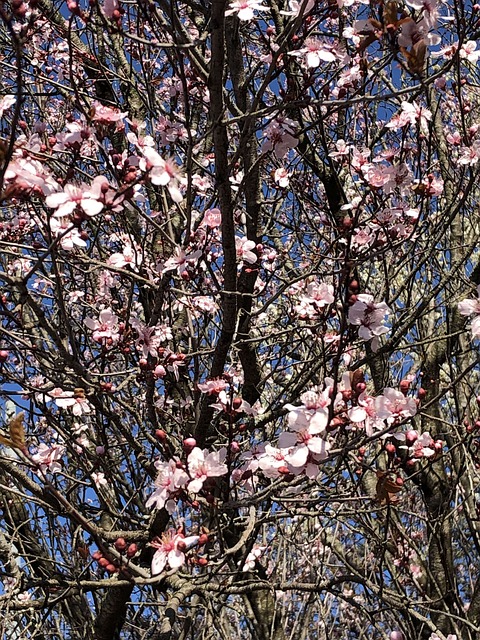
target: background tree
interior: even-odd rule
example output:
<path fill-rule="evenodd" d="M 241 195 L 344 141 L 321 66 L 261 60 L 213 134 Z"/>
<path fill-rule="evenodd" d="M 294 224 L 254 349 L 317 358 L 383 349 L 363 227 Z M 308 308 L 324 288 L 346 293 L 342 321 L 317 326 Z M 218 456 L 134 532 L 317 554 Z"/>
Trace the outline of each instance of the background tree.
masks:
<path fill-rule="evenodd" d="M 1 89 L 0 368 L 5 418 L 0 465 L 0 535 L 2 632 L 7 639 L 308 639 L 474 640 L 480 625 L 479 363 L 480 301 L 478 190 L 479 130 L 479 6 L 450 0 L 257 2 L 253 0 L 166 2 L 12 0 L 1 4 Z"/>

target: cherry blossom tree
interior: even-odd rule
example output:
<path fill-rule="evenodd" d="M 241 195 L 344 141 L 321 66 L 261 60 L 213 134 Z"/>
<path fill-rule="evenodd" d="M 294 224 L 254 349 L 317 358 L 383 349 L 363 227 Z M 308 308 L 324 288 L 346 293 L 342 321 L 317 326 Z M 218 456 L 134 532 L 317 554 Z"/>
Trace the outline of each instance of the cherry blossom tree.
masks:
<path fill-rule="evenodd" d="M 8 0 L 0 4 L 1 79 L 0 90 L 0 375 L 3 418 L 0 436 L 0 597 L 2 634 L 6 639 L 151 640 L 195 639 L 282 640 L 475 640 L 480 626 L 480 304 L 479 300 L 480 6 L 451 0 L 237 0 L 137 0 Z"/>

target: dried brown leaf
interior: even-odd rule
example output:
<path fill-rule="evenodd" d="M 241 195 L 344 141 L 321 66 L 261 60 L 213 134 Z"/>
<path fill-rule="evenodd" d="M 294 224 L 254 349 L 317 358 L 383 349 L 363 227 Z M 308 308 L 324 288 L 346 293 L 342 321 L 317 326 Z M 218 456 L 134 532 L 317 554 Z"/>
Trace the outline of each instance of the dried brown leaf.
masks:
<path fill-rule="evenodd" d="M 23 449 L 25 446 L 25 432 L 23 424 L 24 417 L 24 413 L 22 412 L 15 416 L 12 420 L 9 425 L 9 431 L 11 442 L 9 446 L 13 446 L 15 448 Z"/>

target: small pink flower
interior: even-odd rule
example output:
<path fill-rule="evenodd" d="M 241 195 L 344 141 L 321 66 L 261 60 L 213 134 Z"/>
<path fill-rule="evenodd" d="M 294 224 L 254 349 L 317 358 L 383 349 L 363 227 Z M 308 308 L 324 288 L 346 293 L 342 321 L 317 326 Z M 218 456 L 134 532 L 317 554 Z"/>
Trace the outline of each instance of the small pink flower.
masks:
<path fill-rule="evenodd" d="M 165 261 L 161 269 L 161 273 L 164 274 L 170 271 L 177 271 L 179 275 L 183 272 L 188 265 L 195 265 L 202 255 L 202 250 L 196 250 L 191 253 L 187 253 L 179 247 L 177 247 L 173 255 Z"/>
<path fill-rule="evenodd" d="M 290 52 L 290 55 L 297 57 L 301 56 L 305 58 L 305 63 L 308 68 L 318 68 L 322 62 L 332 62 L 336 60 L 336 55 L 331 50 L 330 46 L 317 38 L 307 38 L 305 41 L 305 47 L 295 52 Z"/>
<path fill-rule="evenodd" d="M 101 212 L 105 205 L 94 198 L 92 194 L 88 191 L 88 187 L 82 188 L 68 183 L 61 192 L 53 193 L 46 198 L 45 202 L 48 207 L 57 210 L 53 215 L 57 217 L 69 216 L 79 206 L 87 216 L 94 216 Z"/>
<path fill-rule="evenodd" d="M 225 16 L 232 15 L 236 13 L 238 18 L 243 21 L 248 21 L 254 19 L 254 11 L 265 11 L 269 9 L 256 0 L 232 0 L 227 11 L 225 11 Z"/>
<path fill-rule="evenodd" d="M 221 378 L 213 379 L 207 380 L 203 383 L 198 383 L 197 386 L 200 391 L 208 395 L 216 395 L 227 387 L 227 384 L 225 380 Z"/>
<path fill-rule="evenodd" d="M 55 444 L 50 447 L 43 443 L 41 443 L 37 449 L 37 453 L 32 456 L 32 460 L 38 465 L 42 473 L 46 473 L 48 471 L 53 474 L 57 473 L 61 471 L 61 466 L 59 462 L 65 453 L 65 447 L 61 445 Z"/>
<path fill-rule="evenodd" d="M 286 118 L 278 118 L 266 128 L 264 134 L 265 138 L 266 138 L 262 146 L 262 153 L 273 150 L 277 157 L 281 158 L 286 155 L 288 151 L 298 145 L 298 140 L 294 134 L 295 122 Z"/>
<path fill-rule="evenodd" d="M 156 462 L 155 465 L 158 470 L 158 474 L 155 480 L 155 490 L 146 502 L 146 507 L 149 508 L 153 506 L 157 509 L 161 509 L 165 507 L 170 514 L 175 510 L 175 503 L 173 499 L 187 484 L 190 478 L 186 472 L 182 469 L 177 467 L 177 460 L 174 459 L 167 462 Z"/>
<path fill-rule="evenodd" d="M 476 63 L 480 57 L 480 51 L 476 50 L 477 44 L 475 41 L 468 40 L 470 41 L 465 42 L 460 49 L 459 54 L 459 58 L 465 59 L 469 62 Z"/>
<path fill-rule="evenodd" d="M 177 570 L 185 563 L 186 559 L 184 552 L 199 542 L 199 536 L 192 536 L 188 537 L 170 530 L 159 538 L 154 539 L 150 544 L 153 548 L 157 549 L 152 559 L 151 570 L 152 576 L 161 574 L 167 565 L 173 570 Z"/>
<path fill-rule="evenodd" d="M 202 221 L 201 226 L 206 226 L 210 228 L 216 228 L 220 226 L 222 221 L 221 211 L 217 208 L 213 208 L 206 211 Z"/>
<path fill-rule="evenodd" d="M 149 177 L 152 184 L 159 186 L 166 186 L 173 201 L 176 203 L 182 202 L 183 198 L 180 188 L 185 182 L 180 169 L 173 159 L 169 158 L 165 161 L 152 147 L 144 147 L 143 152 L 143 157 L 140 161 L 139 166 L 141 170 L 149 172 Z"/>
<path fill-rule="evenodd" d="M 278 185 L 279 187 L 284 188 L 288 188 L 290 184 L 290 173 L 283 167 L 282 167 L 275 170 L 274 176 L 274 180 Z"/>
<path fill-rule="evenodd" d="M 460 314 L 466 316 L 475 314 L 476 316 L 473 320 L 471 325 L 471 329 L 473 338 L 480 338 L 480 284 L 477 288 L 477 292 L 479 297 L 475 299 L 465 299 L 458 303 L 458 309 Z"/>
<path fill-rule="evenodd" d="M 388 328 L 383 325 L 390 311 L 385 302 L 375 303 L 372 295 L 366 294 L 359 294 L 356 301 L 349 309 L 348 319 L 351 324 L 359 326 L 359 337 L 364 340 L 369 340 L 373 338 L 372 345 L 372 350 L 378 348 L 378 337 L 388 332 Z"/>
<path fill-rule="evenodd" d="M 2 117 L 4 112 L 8 110 L 12 106 L 14 105 L 16 101 L 16 96 L 6 94 L 0 101 L 0 118 Z"/>
<path fill-rule="evenodd" d="M 100 472 L 92 472 L 91 475 L 92 479 L 94 482 L 97 488 L 99 488 L 108 484 L 108 482 L 105 477 L 104 473 Z"/>
<path fill-rule="evenodd" d="M 249 264 L 255 264 L 257 260 L 256 254 L 251 250 L 256 248 L 255 242 L 249 240 L 245 237 L 235 237 L 236 250 L 236 254 L 238 258 Z"/>
<path fill-rule="evenodd" d="M 242 570 L 243 572 L 254 571 L 256 563 L 264 554 L 267 548 L 267 546 L 254 545 L 252 549 L 248 555 L 243 566 Z"/>
<path fill-rule="evenodd" d="M 110 338 L 115 341 L 117 341 L 119 337 L 118 330 L 118 317 L 114 314 L 110 308 L 108 308 L 101 311 L 100 312 L 98 320 L 88 317 L 86 318 L 84 322 L 87 327 L 93 331 L 93 338 L 95 341 L 100 342 L 106 338 Z"/>
<path fill-rule="evenodd" d="M 113 254 L 108 258 L 107 263 L 116 268 L 124 268 L 128 266 L 134 271 L 138 272 L 138 269 L 142 262 L 142 253 L 139 247 L 134 247 L 130 244 L 127 243 L 124 247 L 122 253 L 118 252 Z"/>
<path fill-rule="evenodd" d="M 94 101 L 93 107 L 95 112 L 92 118 L 92 122 L 98 122 L 105 124 L 116 123 L 125 118 L 129 114 L 126 112 L 121 113 L 119 109 L 106 106 Z M 111 9 L 112 13 L 118 6 L 117 0 L 106 0 L 104 7 L 105 13 L 107 14 L 107 6 L 109 14 Z M 111 14 L 106 16 L 111 18 Z"/>
<path fill-rule="evenodd" d="M 196 446 L 188 456 L 188 470 L 191 478 L 193 478 L 188 485 L 188 490 L 193 493 L 197 493 L 201 491 L 204 483 L 208 478 L 221 476 L 228 473 L 228 468 L 224 462 L 226 458 L 227 450 L 225 447 L 216 452 L 208 452 L 208 449 L 203 451 Z"/>

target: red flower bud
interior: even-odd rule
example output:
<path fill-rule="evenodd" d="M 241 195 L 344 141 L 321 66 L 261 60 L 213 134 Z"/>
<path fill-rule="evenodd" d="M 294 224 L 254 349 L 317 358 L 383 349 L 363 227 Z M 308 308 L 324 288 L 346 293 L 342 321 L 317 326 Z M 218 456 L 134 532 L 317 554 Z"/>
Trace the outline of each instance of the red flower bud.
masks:
<path fill-rule="evenodd" d="M 117 551 L 122 552 L 127 548 L 127 543 L 125 539 L 120 537 L 115 541 L 114 545 Z"/>

